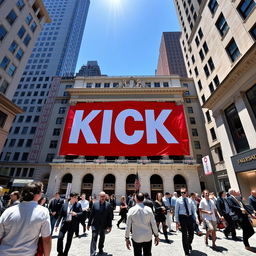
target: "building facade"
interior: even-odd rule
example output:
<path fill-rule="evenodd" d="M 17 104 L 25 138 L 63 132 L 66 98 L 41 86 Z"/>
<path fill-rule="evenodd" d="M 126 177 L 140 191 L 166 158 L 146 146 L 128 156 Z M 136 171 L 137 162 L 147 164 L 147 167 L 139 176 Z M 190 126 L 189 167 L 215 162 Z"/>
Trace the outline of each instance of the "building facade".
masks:
<path fill-rule="evenodd" d="M 182 30 L 181 43 L 188 75 L 194 79 L 197 91 L 204 114 L 208 140 L 210 147 L 215 173 L 220 189 L 227 190 L 230 186 L 242 190 L 244 196 L 248 195 L 250 190 L 255 188 L 256 171 L 255 152 L 255 142 L 254 138 L 256 134 L 255 127 L 255 84 L 256 73 L 255 69 L 256 7 L 255 1 L 246 0 L 234 1 L 219 1 L 215 0 L 205 1 L 184 1 L 174 0 Z"/>
<path fill-rule="evenodd" d="M 13 170 L 19 168 L 20 172 L 20 177 L 25 177 L 30 178 L 34 176 L 35 169 L 26 167 L 32 163 L 39 162 L 41 146 L 44 140 L 47 123 L 54 102 L 55 92 L 51 87 L 52 77 L 58 75 L 66 75 L 74 72 L 87 16 L 90 0 L 84 0 L 69 1 L 65 0 L 45 0 L 44 3 L 51 17 L 52 22 L 45 25 L 33 49 L 13 97 L 13 103 L 17 104 L 24 112 L 16 117 L 1 155 L 1 162 L 12 164 L 11 174 L 13 174 Z M 3 163 L 0 173 L 6 173 L 6 167 Z"/>
<path fill-rule="evenodd" d="M 20 113 L 23 111 L 19 107 L 11 102 L 25 66 L 34 46 L 35 42 L 39 35 L 45 23 L 49 23 L 50 19 L 43 3 L 41 0 L 30 1 L 20 0 L 15 1 L 1 1 L 0 4 L 0 153 L 2 150 L 15 115 Z"/>

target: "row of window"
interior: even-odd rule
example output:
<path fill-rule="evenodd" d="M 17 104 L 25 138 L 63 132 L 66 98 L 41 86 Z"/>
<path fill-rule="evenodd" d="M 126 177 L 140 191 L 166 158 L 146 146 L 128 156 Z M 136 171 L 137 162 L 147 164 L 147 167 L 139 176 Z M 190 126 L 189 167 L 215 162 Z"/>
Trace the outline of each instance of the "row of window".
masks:
<path fill-rule="evenodd" d="M 5 146 L 12 147 L 31 147 L 33 140 L 31 139 L 26 139 L 28 140 L 22 139 L 7 139 L 5 143 Z"/>
<path fill-rule="evenodd" d="M 9 176 L 12 177 L 33 177 L 35 168 L 10 168 Z"/>
<path fill-rule="evenodd" d="M 40 88 L 45 89 L 48 87 L 48 84 L 44 83 L 46 84 L 35 84 L 37 85 L 33 84 L 28 85 L 30 84 L 23 84 L 25 85 L 19 84 L 17 89 L 32 89 L 36 88 L 37 89 L 42 89 Z M 51 87 L 49 84 L 49 88 Z"/>
<path fill-rule="evenodd" d="M 32 105 L 37 104 L 41 104 L 46 103 L 46 99 L 36 99 L 38 100 L 34 99 L 23 99 L 25 100 L 21 99 L 13 99 L 12 102 L 19 105 L 23 104 L 25 105 L 30 104 Z"/>
<path fill-rule="evenodd" d="M 27 161 L 28 159 L 29 153 L 27 152 L 23 152 L 22 154 L 19 152 L 13 152 L 15 153 L 10 152 L 7 152 L 6 151 L 5 156 L 3 160 L 5 161 L 9 161 L 11 160 L 11 156 L 12 156 L 12 160 L 15 161 Z"/>
<path fill-rule="evenodd" d="M 0 68 L 1 68 L 6 71 L 7 74 L 12 77 L 14 74 L 17 68 L 13 63 L 11 63 L 10 59 L 6 56 L 5 56 L 0 63 Z"/>
<path fill-rule="evenodd" d="M 49 92 L 47 91 L 33 91 L 35 92 L 27 91 L 21 91 L 19 94 L 19 91 L 16 91 L 14 95 L 14 97 L 18 97 L 18 96 L 22 97 L 26 96 L 30 97 L 31 96 L 45 96 L 45 95 L 47 96 Z"/>
<path fill-rule="evenodd" d="M 29 134 L 35 134 L 36 130 L 36 127 L 30 127 L 30 130 L 29 129 L 29 127 L 22 127 L 22 130 L 20 126 L 16 126 L 18 127 L 11 127 L 10 131 L 8 132 L 14 134 L 19 134 L 19 133 L 21 134 L 24 135 L 28 133 L 28 130 L 29 132 Z M 20 133 L 20 130 L 22 132 Z"/>
<path fill-rule="evenodd" d="M 17 121 L 18 123 L 22 123 L 23 121 L 27 123 L 31 122 L 32 120 L 32 116 L 30 115 L 26 116 L 26 120 L 24 115 L 20 115 L 18 116 L 17 117 Z M 37 122 L 39 121 L 39 117 L 37 114 L 35 117 L 34 115 L 33 122 Z"/>

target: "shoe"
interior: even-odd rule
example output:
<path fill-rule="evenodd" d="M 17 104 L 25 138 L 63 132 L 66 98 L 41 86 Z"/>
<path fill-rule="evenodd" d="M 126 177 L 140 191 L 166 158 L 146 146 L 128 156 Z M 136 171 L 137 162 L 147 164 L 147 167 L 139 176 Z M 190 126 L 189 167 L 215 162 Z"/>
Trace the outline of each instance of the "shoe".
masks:
<path fill-rule="evenodd" d="M 99 250 L 99 253 L 98 254 L 102 255 L 104 253 L 103 250 Z"/>

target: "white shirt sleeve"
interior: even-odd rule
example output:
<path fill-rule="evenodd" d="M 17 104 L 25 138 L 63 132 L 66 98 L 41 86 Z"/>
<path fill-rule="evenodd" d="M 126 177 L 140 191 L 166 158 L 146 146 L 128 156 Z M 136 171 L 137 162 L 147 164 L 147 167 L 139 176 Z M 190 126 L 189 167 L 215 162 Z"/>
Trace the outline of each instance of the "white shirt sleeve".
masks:
<path fill-rule="evenodd" d="M 48 210 L 47 211 L 45 218 L 45 219 L 42 224 L 41 231 L 41 236 L 43 237 L 47 237 L 51 235 L 51 231 L 50 216 Z"/>
<path fill-rule="evenodd" d="M 129 214 L 130 210 L 127 215 L 126 229 L 125 234 L 125 238 L 129 238 L 130 236 L 131 229 L 132 219 L 131 220 L 132 216 L 132 215 Z"/>

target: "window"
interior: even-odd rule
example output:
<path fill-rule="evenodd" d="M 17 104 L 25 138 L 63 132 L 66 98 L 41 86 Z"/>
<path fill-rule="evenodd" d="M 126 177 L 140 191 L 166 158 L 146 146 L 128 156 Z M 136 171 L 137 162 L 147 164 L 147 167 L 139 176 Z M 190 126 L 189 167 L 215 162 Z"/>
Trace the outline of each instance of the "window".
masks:
<path fill-rule="evenodd" d="M 244 20 L 245 19 L 246 19 L 250 13 L 251 13 L 254 8 L 256 4 L 254 0 L 242 0 L 238 6 L 237 9 L 240 14 Z"/>
<path fill-rule="evenodd" d="M 8 115 L 7 117 L 7 114 L 1 111 L 0 112 L 0 127 L 3 128 L 7 119 Z"/>
<path fill-rule="evenodd" d="M 106 88 L 110 87 L 110 83 L 104 83 L 104 87 Z"/>
<path fill-rule="evenodd" d="M 59 110 L 58 114 L 59 113 L 60 114 L 64 114 L 66 110 L 66 108 L 64 107 L 60 107 Z"/>
<path fill-rule="evenodd" d="M 24 39 L 23 42 L 27 47 L 29 43 L 31 39 L 31 38 L 29 34 L 27 34 Z"/>
<path fill-rule="evenodd" d="M 145 82 L 145 87 L 151 87 L 151 82 Z"/>
<path fill-rule="evenodd" d="M 7 70 L 8 75 L 13 76 L 17 68 L 13 63 L 11 64 L 10 65 L 8 71 Z"/>
<path fill-rule="evenodd" d="M 194 71 L 196 76 L 198 76 L 199 75 L 197 67 L 195 67 Z"/>
<path fill-rule="evenodd" d="M 248 101 L 255 116 L 256 118 L 256 85 L 255 85 L 247 91 L 246 94 Z"/>
<path fill-rule="evenodd" d="M 212 94 L 214 91 L 214 86 L 212 82 L 209 84 L 209 89 Z"/>
<path fill-rule="evenodd" d="M 23 168 L 22 175 L 22 177 L 26 177 L 28 173 L 28 168 Z"/>
<path fill-rule="evenodd" d="M 53 154 L 47 154 L 46 161 L 47 162 L 52 162 L 52 160 L 53 160 L 55 155 Z"/>
<path fill-rule="evenodd" d="M 19 177 L 21 173 L 21 168 L 17 168 L 16 175 L 14 176 Z"/>
<path fill-rule="evenodd" d="M 203 37 L 203 33 L 201 28 L 199 28 L 198 33 L 198 34 L 201 40 Z"/>
<path fill-rule="evenodd" d="M 17 13 L 16 15 L 15 11 L 11 10 L 7 16 L 6 15 L 6 19 L 9 23 L 11 26 L 13 24 L 17 17 Z"/>
<path fill-rule="evenodd" d="M 30 132 L 30 134 L 35 134 L 36 130 L 36 127 L 31 127 Z"/>
<path fill-rule="evenodd" d="M 250 29 L 250 33 L 254 40 L 256 40 L 256 22 L 253 27 Z M 1 35 L 0 34 L 0 36 L 1 36 Z M 1 39 L 0 38 L 0 40 L 1 40 Z"/>
<path fill-rule="evenodd" d="M 32 20 L 33 19 L 31 14 L 30 14 L 26 17 L 25 21 L 29 26 Z"/>
<path fill-rule="evenodd" d="M 207 54 L 209 50 L 208 46 L 206 42 L 204 42 L 203 47 L 205 54 L 206 55 Z"/>
<path fill-rule="evenodd" d="M 194 145 L 195 149 L 201 149 L 201 146 L 199 141 L 194 141 Z"/>
<path fill-rule="evenodd" d="M 196 35 L 195 42 L 197 46 L 198 47 L 200 43 L 199 39 Z"/>
<path fill-rule="evenodd" d="M 19 60 L 21 60 L 24 54 L 24 52 L 20 47 L 16 54 L 16 58 Z"/>
<path fill-rule="evenodd" d="M 225 18 L 222 13 L 221 13 L 216 23 L 215 24 L 218 30 L 222 37 L 223 36 L 224 36 L 227 32 L 229 28 L 229 27 Z"/>
<path fill-rule="evenodd" d="M 119 85 L 119 83 L 118 82 L 114 82 L 113 85 L 113 87 L 118 87 Z"/>
<path fill-rule="evenodd" d="M 199 79 L 198 84 L 197 82 L 200 92 L 202 89 L 202 84 L 200 80 Z"/>
<path fill-rule="evenodd" d="M 22 161 L 27 161 L 29 153 L 25 152 L 22 154 L 21 162 Z"/>
<path fill-rule="evenodd" d="M 211 57 L 210 57 L 208 61 L 208 64 L 212 72 L 215 68 L 215 66 Z"/>
<path fill-rule="evenodd" d="M 57 145 L 58 141 L 56 140 L 52 140 L 50 143 L 49 149 L 50 148 L 57 148 Z"/>
<path fill-rule="evenodd" d="M 188 114 L 189 113 L 193 113 L 193 108 L 191 107 L 187 107 Z"/>
<path fill-rule="evenodd" d="M 9 83 L 5 80 L 4 80 L 1 85 L 0 88 L 0 93 L 1 91 L 4 95 L 5 94 L 9 86 Z"/>
<path fill-rule="evenodd" d="M 18 134 L 20 129 L 20 127 L 15 127 L 14 132 L 14 134 Z"/>
<path fill-rule="evenodd" d="M 201 98 L 203 105 L 205 103 L 206 99 L 205 100 L 205 95 L 202 95 Z"/>
<path fill-rule="evenodd" d="M 92 88 L 92 83 L 87 83 L 86 86 L 88 88 Z"/>
<path fill-rule="evenodd" d="M 219 80 L 218 75 L 216 75 L 213 80 L 215 84 L 216 87 L 218 87 L 220 83 Z"/>
<path fill-rule="evenodd" d="M 56 128 L 53 130 L 53 134 L 51 135 L 55 136 L 59 136 L 61 131 L 61 129 L 60 128 Z"/>
<path fill-rule="evenodd" d="M 24 139 L 19 139 L 17 146 L 18 147 L 22 147 L 24 143 Z"/>
<path fill-rule="evenodd" d="M 11 152 L 6 152 L 4 160 L 7 161 L 9 161 L 11 156 Z"/>
<path fill-rule="evenodd" d="M 33 177 L 34 172 L 35 168 L 30 168 L 28 177 Z"/>
<path fill-rule="evenodd" d="M 18 35 L 21 40 L 26 32 L 26 30 L 22 25 L 17 34 Z"/>
<path fill-rule="evenodd" d="M 214 14 L 216 11 L 218 7 L 218 3 L 217 0 L 210 0 L 208 6 L 212 14 Z"/>
<path fill-rule="evenodd" d="M 202 158 L 204 157 L 200 154 L 198 154 L 197 153 L 196 158 L 197 163 L 201 164 L 202 162 Z"/>
<path fill-rule="evenodd" d="M 195 62 L 195 58 L 193 54 L 191 58 L 193 65 Z"/>
<path fill-rule="evenodd" d="M 195 118 L 194 117 L 190 117 L 189 120 L 190 120 L 190 124 L 196 124 Z"/>
<path fill-rule="evenodd" d="M 19 116 L 17 121 L 18 123 L 22 123 L 24 119 L 24 116 Z"/>
<path fill-rule="evenodd" d="M 64 118 L 57 118 L 56 120 L 56 124 L 63 124 Z"/>
<path fill-rule="evenodd" d="M 210 74 L 207 64 L 204 66 L 204 70 L 206 77 L 207 78 L 208 78 Z"/>
<path fill-rule="evenodd" d="M 9 147 L 14 147 L 15 143 L 16 143 L 16 139 L 11 139 L 9 143 Z"/>
<path fill-rule="evenodd" d="M 18 161 L 20 154 L 19 152 L 15 152 L 13 157 L 13 161 Z"/>
<path fill-rule="evenodd" d="M 212 139 L 212 141 L 216 140 L 217 139 L 216 134 L 214 128 L 211 128 L 210 131 Z"/>
<path fill-rule="evenodd" d="M 163 87 L 169 87 L 169 83 L 167 82 L 163 82 Z"/>
<path fill-rule="evenodd" d="M 204 54 L 202 48 L 199 52 L 199 56 L 200 56 L 202 62 L 204 59 Z"/>
<path fill-rule="evenodd" d="M 154 87 L 160 87 L 160 83 L 159 82 L 155 82 L 154 85 Z"/>
<path fill-rule="evenodd" d="M 33 140 L 32 139 L 28 139 L 26 143 L 26 147 L 31 147 Z"/>
<path fill-rule="evenodd" d="M 95 86 L 96 88 L 100 88 L 101 87 L 101 83 L 96 83 Z"/>
<path fill-rule="evenodd" d="M 249 145 L 241 122 L 238 113 L 234 104 L 233 104 L 225 110 L 225 114 L 229 128 L 231 136 L 232 136 L 235 148 L 238 153 L 249 149 Z"/>
<path fill-rule="evenodd" d="M 7 34 L 7 30 L 5 29 L 3 25 L 0 25 L 0 41 L 2 41 L 6 35 Z"/>
<path fill-rule="evenodd" d="M 20 10 L 22 10 L 25 5 L 24 1 L 22 0 L 18 0 L 16 3 L 17 8 Z"/>
<path fill-rule="evenodd" d="M 192 131 L 192 136 L 198 136 L 198 132 L 196 128 L 193 128 Z"/>
<path fill-rule="evenodd" d="M 10 59 L 5 56 L 2 60 L 0 64 L 0 67 L 5 70 L 10 62 Z"/>
<path fill-rule="evenodd" d="M 226 51 L 233 63 L 240 55 L 240 52 L 238 48 L 234 39 L 232 38 L 227 47 L 226 46 Z"/>
<path fill-rule="evenodd" d="M 39 120 L 39 116 L 35 116 L 33 122 L 38 122 Z"/>
<path fill-rule="evenodd" d="M 11 168 L 10 172 L 9 176 L 10 174 L 10 177 L 13 177 L 15 172 L 15 168 Z"/>
<path fill-rule="evenodd" d="M 224 161 L 223 160 L 223 156 L 221 147 L 217 147 L 215 150 L 218 156 L 220 162 Z"/>
<path fill-rule="evenodd" d="M 15 52 L 18 46 L 18 44 L 14 41 L 13 41 L 10 46 L 9 49 L 10 52 L 13 53 Z"/>

